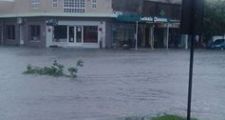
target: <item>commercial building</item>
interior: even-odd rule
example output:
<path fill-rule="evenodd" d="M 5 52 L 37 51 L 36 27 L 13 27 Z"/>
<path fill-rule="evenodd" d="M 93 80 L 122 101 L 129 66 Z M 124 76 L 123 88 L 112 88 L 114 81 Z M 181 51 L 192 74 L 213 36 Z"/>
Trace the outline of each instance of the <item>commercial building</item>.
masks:
<path fill-rule="evenodd" d="M 174 3 L 162 2 L 162 0 L 157 1 L 141 0 L 16 0 L 12 1 L 0 1 L 0 44 L 5 45 L 20 45 L 38 47 L 49 47 L 53 46 L 70 47 L 99 48 L 105 48 L 120 47 L 123 41 L 130 41 L 132 47 L 137 40 L 140 47 L 146 47 L 148 42 L 153 40 L 147 33 L 151 33 L 148 26 L 152 26 L 156 24 L 154 20 L 156 20 L 155 18 L 166 18 L 167 21 L 171 16 L 167 16 L 167 10 L 159 12 L 161 16 L 156 15 L 154 11 L 159 11 L 158 6 L 165 5 L 174 5 L 179 7 L 181 4 Z M 120 16 L 125 16 L 128 14 L 135 14 L 139 16 L 140 25 L 137 30 L 136 22 L 132 21 L 124 21 L 120 19 Z M 173 10 L 171 14 L 175 16 L 180 11 Z M 156 34 L 152 30 L 152 37 Z M 179 22 L 179 19 L 170 19 Z M 151 7 L 153 2 L 156 6 Z M 136 34 L 138 29 L 138 38 Z M 160 23 L 165 21 L 159 21 Z M 150 18 L 153 18 L 151 21 Z"/>

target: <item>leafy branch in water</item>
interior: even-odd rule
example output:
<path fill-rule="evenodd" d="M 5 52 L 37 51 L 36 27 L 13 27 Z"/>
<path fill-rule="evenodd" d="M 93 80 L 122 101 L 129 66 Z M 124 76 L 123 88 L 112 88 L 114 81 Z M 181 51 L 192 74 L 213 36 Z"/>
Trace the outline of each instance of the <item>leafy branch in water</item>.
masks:
<path fill-rule="evenodd" d="M 26 72 L 25 70 L 24 74 L 30 74 L 43 75 L 47 75 L 57 77 L 64 76 L 74 78 L 78 77 L 77 76 L 77 75 L 79 68 L 84 66 L 84 62 L 82 60 L 78 60 L 75 66 L 73 67 L 69 67 L 67 70 L 69 74 L 70 75 L 65 74 L 64 71 L 64 67 L 65 69 L 64 65 L 63 65 L 59 63 L 55 60 L 51 66 L 40 67 L 29 65 L 31 64 L 27 65 Z"/>
<path fill-rule="evenodd" d="M 68 72 L 70 73 L 70 77 L 75 78 L 77 77 L 78 69 L 79 67 L 83 67 L 84 65 L 83 66 L 84 62 L 82 60 L 78 60 L 76 65 L 77 66 L 68 68 Z"/>

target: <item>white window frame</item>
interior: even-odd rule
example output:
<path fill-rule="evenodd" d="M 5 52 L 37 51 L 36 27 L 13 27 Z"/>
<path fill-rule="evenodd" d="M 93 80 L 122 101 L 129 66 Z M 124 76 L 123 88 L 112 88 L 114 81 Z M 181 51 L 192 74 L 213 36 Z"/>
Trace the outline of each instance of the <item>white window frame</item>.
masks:
<path fill-rule="evenodd" d="M 69 13 L 85 13 L 86 1 L 87 0 L 64 0 L 64 12 Z"/>
<path fill-rule="evenodd" d="M 92 0 L 92 8 L 97 8 L 97 0 Z"/>
<path fill-rule="evenodd" d="M 31 5 L 33 9 L 38 9 L 40 5 L 40 0 L 31 0 Z"/>
<path fill-rule="evenodd" d="M 52 6 L 53 8 L 57 8 L 58 6 L 58 0 L 52 0 Z"/>

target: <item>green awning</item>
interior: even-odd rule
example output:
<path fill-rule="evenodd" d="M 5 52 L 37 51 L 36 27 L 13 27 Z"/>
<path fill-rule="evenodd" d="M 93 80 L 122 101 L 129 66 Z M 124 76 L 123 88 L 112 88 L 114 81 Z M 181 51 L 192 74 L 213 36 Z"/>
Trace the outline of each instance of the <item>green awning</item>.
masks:
<path fill-rule="evenodd" d="M 118 15 L 117 20 L 123 22 L 139 22 L 141 19 L 141 15 L 135 14 L 121 14 L 123 15 Z"/>

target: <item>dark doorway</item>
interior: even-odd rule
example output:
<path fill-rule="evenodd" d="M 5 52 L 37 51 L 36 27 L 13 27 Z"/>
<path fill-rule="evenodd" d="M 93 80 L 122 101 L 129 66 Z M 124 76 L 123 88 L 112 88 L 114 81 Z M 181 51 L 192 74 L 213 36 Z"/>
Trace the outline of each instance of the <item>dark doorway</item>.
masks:
<path fill-rule="evenodd" d="M 3 43 L 2 37 L 3 33 L 3 28 L 4 27 L 0 26 L 0 45 L 4 44 Z"/>
<path fill-rule="evenodd" d="M 170 47 L 173 48 L 179 48 L 179 46 L 181 43 L 180 44 L 181 39 L 180 41 L 181 38 L 180 31 L 178 28 L 174 28 L 170 29 L 169 44 Z"/>
<path fill-rule="evenodd" d="M 155 37 L 155 48 L 163 48 L 164 46 L 164 39 L 163 41 L 164 37 L 164 28 L 156 28 L 154 33 Z"/>
<path fill-rule="evenodd" d="M 151 28 L 147 27 L 145 29 L 145 46 L 143 47 L 149 48 L 150 46 L 149 42 L 150 40 L 150 36 L 151 38 L 150 33 L 150 29 Z"/>

